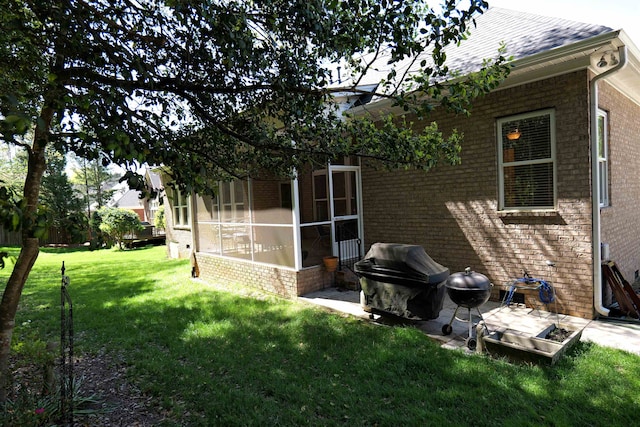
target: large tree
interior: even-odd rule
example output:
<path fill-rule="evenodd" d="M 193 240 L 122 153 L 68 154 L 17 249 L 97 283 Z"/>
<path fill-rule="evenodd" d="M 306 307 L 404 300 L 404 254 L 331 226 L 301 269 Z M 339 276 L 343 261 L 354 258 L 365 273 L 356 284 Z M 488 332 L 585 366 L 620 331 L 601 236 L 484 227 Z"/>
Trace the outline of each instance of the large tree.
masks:
<path fill-rule="evenodd" d="M 87 160 L 75 158 L 75 165 L 71 169 L 71 181 L 74 185 L 83 194 L 85 204 L 87 208 L 87 216 L 91 218 L 91 205 L 94 203 L 97 209 L 104 207 L 111 198 L 115 192 L 111 187 L 113 187 L 113 181 L 117 182 L 118 176 L 111 172 L 108 167 L 102 164 L 102 159 Z"/>
<path fill-rule="evenodd" d="M 207 181 L 219 178 L 258 176 L 263 170 L 284 175 L 305 163 L 351 154 L 368 157 L 392 167 L 409 166 L 427 169 L 442 160 L 456 162 L 460 137 L 454 134 L 445 138 L 433 125 L 418 135 L 402 127 L 404 122 L 381 119 L 376 126 L 365 115 L 345 121 L 329 103 L 334 92 L 359 92 L 373 72 L 380 74 L 375 96 L 423 117 L 432 107 L 440 105 L 465 114 L 472 99 L 494 88 L 507 71 L 504 58 L 498 56 L 480 72 L 452 80 L 446 61 L 446 49 L 464 41 L 474 15 L 489 7 L 485 1 L 470 0 L 461 8 L 458 0 L 444 0 L 436 12 L 420 0 L 259 0 L 255 1 L 195 0 L 0 0 L 0 130 L 2 142 L 16 145 L 28 152 L 28 169 L 22 193 L 2 209 L 9 217 L 18 218 L 24 243 L 0 302 L 0 369 L 6 369 L 18 300 L 38 253 L 38 196 L 45 165 L 45 149 L 50 146 L 61 152 L 72 151 L 82 157 L 132 166 L 135 160 L 168 166 L 176 183 L 185 190 L 207 191 Z M 140 189 L 144 180 L 132 171 L 124 175 L 131 187 Z M 338 64 L 346 80 L 336 83 Z M 33 140 L 24 143 L 23 134 L 33 131 Z"/>
<path fill-rule="evenodd" d="M 43 177 L 40 195 L 41 204 L 46 206 L 50 219 L 48 223 L 56 229 L 56 243 L 77 243 L 86 241 L 88 226 L 88 217 L 84 214 L 83 203 L 72 186 L 66 172 L 66 157 L 49 147 L 47 151 L 47 167 Z"/>

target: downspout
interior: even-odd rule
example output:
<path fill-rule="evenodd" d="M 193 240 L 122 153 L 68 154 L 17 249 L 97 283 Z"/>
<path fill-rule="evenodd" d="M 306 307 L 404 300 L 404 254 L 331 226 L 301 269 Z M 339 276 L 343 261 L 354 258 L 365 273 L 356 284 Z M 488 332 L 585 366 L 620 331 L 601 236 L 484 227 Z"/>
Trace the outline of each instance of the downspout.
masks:
<path fill-rule="evenodd" d="M 603 290 L 601 272 L 601 255 L 600 202 L 598 151 L 598 122 L 597 118 L 598 106 L 598 90 L 597 85 L 598 81 L 622 69 L 627 64 L 626 46 L 622 45 L 618 50 L 619 54 L 619 64 L 612 68 L 594 77 L 590 83 L 590 111 L 591 121 L 590 125 L 591 143 L 591 173 L 592 195 L 592 238 L 594 307 L 599 314 L 603 316 L 608 316 L 610 310 L 604 307 L 602 296 Z"/>

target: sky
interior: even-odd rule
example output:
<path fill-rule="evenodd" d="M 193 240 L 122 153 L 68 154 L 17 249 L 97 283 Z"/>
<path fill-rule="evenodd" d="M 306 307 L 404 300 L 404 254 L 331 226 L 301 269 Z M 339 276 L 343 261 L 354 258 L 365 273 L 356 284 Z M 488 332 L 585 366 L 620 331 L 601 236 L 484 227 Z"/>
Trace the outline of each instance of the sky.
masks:
<path fill-rule="evenodd" d="M 640 47 L 640 0 L 487 0 L 490 6 L 498 7 L 532 13 L 540 15 L 557 17 L 587 23 L 605 25 L 615 30 L 624 29 L 636 46 Z"/>

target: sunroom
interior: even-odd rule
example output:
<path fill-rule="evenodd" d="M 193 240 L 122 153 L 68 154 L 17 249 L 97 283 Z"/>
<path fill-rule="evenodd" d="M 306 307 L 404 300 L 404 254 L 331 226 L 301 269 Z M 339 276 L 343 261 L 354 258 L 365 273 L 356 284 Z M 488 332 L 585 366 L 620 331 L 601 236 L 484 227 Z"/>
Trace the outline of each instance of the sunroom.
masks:
<path fill-rule="evenodd" d="M 174 255 L 190 253 L 194 264 L 194 271 L 204 278 L 211 280 L 222 280 L 256 286 L 289 297 L 300 295 L 326 286 L 333 278 L 322 264 L 325 257 L 334 256 L 338 258 L 341 268 L 351 264 L 361 257 L 363 251 L 360 167 L 356 158 L 345 158 L 344 161 L 332 163 L 323 168 L 310 168 L 298 172 L 293 180 L 237 180 L 229 182 L 219 182 L 214 196 L 193 195 L 185 198 L 176 190 L 169 193 L 170 214 L 169 241 Z"/>

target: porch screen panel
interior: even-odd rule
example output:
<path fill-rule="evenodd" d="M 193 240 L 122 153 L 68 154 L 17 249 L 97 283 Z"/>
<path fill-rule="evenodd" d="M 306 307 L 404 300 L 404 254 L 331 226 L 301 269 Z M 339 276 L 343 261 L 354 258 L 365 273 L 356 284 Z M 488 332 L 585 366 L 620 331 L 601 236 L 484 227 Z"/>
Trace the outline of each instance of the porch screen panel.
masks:
<path fill-rule="evenodd" d="M 198 232 L 197 236 L 198 240 L 198 251 L 220 254 L 222 249 L 220 237 L 220 224 L 209 222 L 206 223 L 200 222 L 198 224 Z"/>
<path fill-rule="evenodd" d="M 252 181 L 252 195 L 251 206 L 252 222 L 259 224 L 293 224 L 291 185 L 289 182 L 285 183 L 277 181 Z"/>
<path fill-rule="evenodd" d="M 197 247 L 199 251 L 214 253 L 219 254 L 221 251 L 220 232 L 219 217 L 219 209 L 217 197 L 208 195 L 195 197 L 195 216 L 197 223 L 196 233 Z"/>
<path fill-rule="evenodd" d="M 228 256 L 246 259 L 251 259 L 251 244 L 250 233 L 251 229 L 249 226 L 240 224 L 221 224 L 221 240 L 222 254 Z"/>
<path fill-rule="evenodd" d="M 257 183 L 236 180 L 229 182 L 220 182 L 217 196 L 198 196 L 194 204 L 197 227 L 195 236 L 199 251 L 240 259 L 295 268 L 294 236 L 293 219 L 290 200 L 291 183 L 279 181 L 261 181 Z M 285 192 L 283 198 L 282 188 Z"/>
<path fill-rule="evenodd" d="M 196 197 L 196 219 L 199 221 L 218 221 L 218 202 L 216 197 L 206 195 L 202 196 Z"/>
<path fill-rule="evenodd" d="M 253 226 L 254 252 L 254 261 L 291 267 L 295 267 L 294 256 L 294 246 L 293 227 L 263 226 Z"/>
<path fill-rule="evenodd" d="M 248 207 L 246 202 L 248 199 L 248 182 L 244 181 L 234 181 L 230 182 L 224 182 L 220 183 L 220 200 L 222 221 L 227 222 L 248 222 Z"/>
<path fill-rule="evenodd" d="M 327 175 L 325 171 L 319 171 L 314 174 L 314 221 L 325 221 L 329 219 L 329 203 Z"/>
<path fill-rule="evenodd" d="M 502 209 L 514 210 L 523 209 L 551 209 L 555 207 L 555 139 L 554 118 L 552 109 L 541 112 L 525 114 L 498 121 L 498 125 L 500 138 L 499 142 L 500 162 L 502 166 L 500 173 L 500 205 Z"/>
<path fill-rule="evenodd" d="M 317 224 L 300 226 L 301 233 L 302 255 L 302 266 L 307 267 L 322 264 L 322 257 L 332 255 L 332 246 L 331 223 Z"/>
<path fill-rule="evenodd" d="M 298 208 L 300 216 L 300 223 L 312 223 L 314 221 L 313 183 L 313 179 L 312 170 L 303 170 L 298 173 Z"/>

